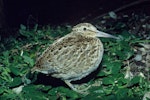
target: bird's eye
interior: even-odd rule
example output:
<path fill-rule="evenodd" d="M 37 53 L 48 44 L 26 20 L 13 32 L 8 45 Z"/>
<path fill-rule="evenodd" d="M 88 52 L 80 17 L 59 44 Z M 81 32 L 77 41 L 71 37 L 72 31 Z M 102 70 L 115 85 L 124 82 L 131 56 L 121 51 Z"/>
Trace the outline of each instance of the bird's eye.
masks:
<path fill-rule="evenodd" d="M 88 29 L 84 28 L 83 28 L 84 31 Z"/>

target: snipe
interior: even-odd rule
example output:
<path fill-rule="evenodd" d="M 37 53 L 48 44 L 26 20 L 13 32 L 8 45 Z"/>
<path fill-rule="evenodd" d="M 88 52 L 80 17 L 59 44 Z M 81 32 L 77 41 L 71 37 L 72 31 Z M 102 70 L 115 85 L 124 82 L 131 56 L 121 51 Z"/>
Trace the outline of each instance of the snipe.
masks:
<path fill-rule="evenodd" d="M 70 82 L 73 81 L 79 80 L 85 77 L 98 68 L 99 65 L 102 59 L 104 50 L 102 42 L 96 37 L 104 37 L 113 38 L 117 39 L 117 37 L 113 36 L 103 32 L 98 31 L 94 26 L 89 23 L 81 23 L 73 27 L 72 32 L 65 36 L 57 40 L 46 49 L 36 62 L 35 66 L 30 70 L 33 72 L 37 71 L 45 74 L 49 74 L 53 77 L 62 79 L 72 90 L 79 92 Z"/>

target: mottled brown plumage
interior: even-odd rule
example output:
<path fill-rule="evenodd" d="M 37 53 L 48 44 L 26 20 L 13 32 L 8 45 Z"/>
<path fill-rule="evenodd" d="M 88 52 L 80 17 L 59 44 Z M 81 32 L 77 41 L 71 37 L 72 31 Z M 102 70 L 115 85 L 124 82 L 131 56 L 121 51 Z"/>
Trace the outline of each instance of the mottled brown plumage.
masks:
<path fill-rule="evenodd" d="M 69 82 L 79 80 L 85 77 L 98 68 L 99 65 L 102 59 L 104 50 L 103 48 L 103 44 L 101 42 L 97 37 L 103 37 L 118 38 L 106 33 L 98 31 L 94 26 L 88 23 L 82 23 L 73 27 L 72 32 L 65 36 L 57 40 L 46 49 L 43 53 L 38 59 L 33 69 L 31 69 L 32 72 L 36 71 L 47 74 L 51 74 L 52 77 L 59 78 L 63 80 L 69 87 L 75 91 L 79 91 Z"/>

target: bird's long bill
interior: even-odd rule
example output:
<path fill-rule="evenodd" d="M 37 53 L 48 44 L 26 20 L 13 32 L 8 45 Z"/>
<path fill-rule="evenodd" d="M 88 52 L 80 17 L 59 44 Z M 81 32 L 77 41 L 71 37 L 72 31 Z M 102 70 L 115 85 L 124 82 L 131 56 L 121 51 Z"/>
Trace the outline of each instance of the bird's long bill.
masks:
<path fill-rule="evenodd" d="M 110 38 L 119 39 L 119 37 L 114 36 L 104 32 L 98 31 L 97 32 L 97 37 L 103 37 Z"/>

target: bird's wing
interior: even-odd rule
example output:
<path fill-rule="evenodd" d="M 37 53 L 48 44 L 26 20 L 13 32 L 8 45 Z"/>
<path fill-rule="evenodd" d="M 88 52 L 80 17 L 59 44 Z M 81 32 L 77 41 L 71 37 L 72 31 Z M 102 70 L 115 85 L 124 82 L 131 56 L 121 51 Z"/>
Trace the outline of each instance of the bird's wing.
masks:
<path fill-rule="evenodd" d="M 63 53 L 68 52 L 66 51 L 70 49 L 65 49 L 64 51 L 64 48 L 68 48 L 68 46 L 71 46 L 73 42 L 74 36 L 73 36 L 69 34 L 57 40 L 46 49 L 38 59 L 36 62 L 35 67 L 32 69 L 31 70 L 32 72 L 37 71 L 45 73 L 54 73 L 59 70 L 57 69 L 60 67 L 60 63 L 58 61 L 58 57 L 59 59 L 61 54 L 63 57 Z M 45 71 L 47 72 L 42 72 Z M 71 45 L 70 44 L 71 42 Z"/>
<path fill-rule="evenodd" d="M 96 69 L 101 61 L 103 53 L 103 46 L 99 39 L 95 38 L 88 38 L 77 36 L 79 37 L 73 38 L 74 37 L 69 37 L 67 41 L 67 39 L 64 39 L 64 41 L 60 43 L 58 43 L 58 45 L 62 45 L 64 47 L 59 50 L 60 49 L 56 49 L 57 53 L 57 55 L 52 57 L 55 57 L 55 62 L 57 63 L 58 67 L 57 72 L 60 74 L 53 74 L 52 76 L 59 78 L 65 79 L 68 80 L 78 80 L 86 76 L 90 73 Z"/>

